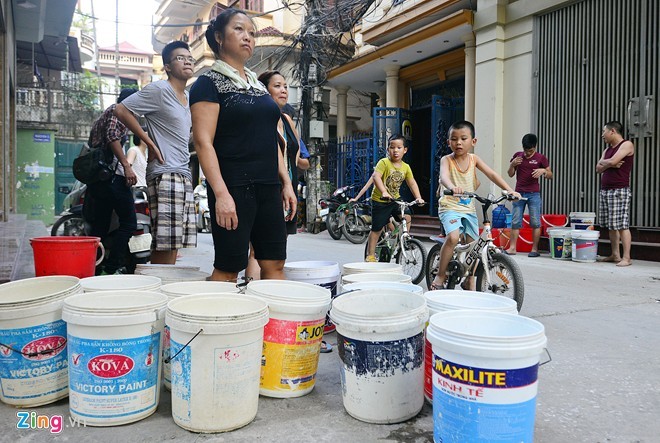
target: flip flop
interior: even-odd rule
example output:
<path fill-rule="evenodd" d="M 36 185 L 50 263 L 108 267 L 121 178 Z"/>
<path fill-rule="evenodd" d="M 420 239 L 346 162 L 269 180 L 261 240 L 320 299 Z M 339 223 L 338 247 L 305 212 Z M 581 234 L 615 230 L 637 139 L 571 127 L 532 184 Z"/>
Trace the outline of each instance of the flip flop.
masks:
<path fill-rule="evenodd" d="M 540 253 L 539 253 L 535 251 L 532 251 L 528 253 L 528 257 L 533 257 L 531 258 L 540 257 Z"/>
<path fill-rule="evenodd" d="M 321 343 L 321 347 L 320 352 L 323 353 L 328 353 L 332 352 L 332 345 L 323 341 Z"/>
<path fill-rule="evenodd" d="M 621 260 L 621 258 L 618 259 L 611 256 L 606 256 L 608 257 L 604 257 L 598 258 L 597 262 L 602 262 L 619 263 Z"/>

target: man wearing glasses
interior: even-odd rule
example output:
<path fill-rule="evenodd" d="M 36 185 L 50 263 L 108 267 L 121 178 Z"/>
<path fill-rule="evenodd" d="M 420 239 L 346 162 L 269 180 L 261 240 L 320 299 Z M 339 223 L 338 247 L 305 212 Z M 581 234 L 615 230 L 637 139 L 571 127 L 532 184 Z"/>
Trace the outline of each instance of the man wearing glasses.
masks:
<path fill-rule="evenodd" d="M 190 157 L 188 148 L 191 129 L 191 120 L 186 83 L 193 75 L 195 60 L 191 55 L 188 44 L 181 41 L 174 41 L 165 46 L 161 54 L 168 79 L 151 83 L 124 101 L 114 109 L 116 117 L 141 139 L 146 142 L 149 152 L 146 178 L 148 190 L 152 230 L 151 262 L 155 264 L 175 264 L 178 248 L 196 247 L 196 231 L 192 176 L 188 166 Z M 142 129 L 136 116 L 144 116 L 147 124 L 147 133 Z"/>

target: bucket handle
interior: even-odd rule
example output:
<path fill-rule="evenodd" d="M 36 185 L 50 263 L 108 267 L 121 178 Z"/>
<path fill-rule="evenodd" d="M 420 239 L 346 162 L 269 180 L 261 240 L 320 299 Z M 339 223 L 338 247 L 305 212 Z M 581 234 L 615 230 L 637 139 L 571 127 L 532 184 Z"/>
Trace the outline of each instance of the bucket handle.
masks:
<path fill-rule="evenodd" d="M 0 346 L 22 355 L 26 357 L 34 357 L 42 355 L 47 355 L 55 352 L 65 347 L 67 343 L 67 339 L 64 339 L 63 343 L 56 347 L 52 349 L 47 349 L 35 352 L 28 353 L 15 349 L 9 345 L 3 344 L 5 343 L 0 343 Z"/>
<path fill-rule="evenodd" d="M 545 353 L 547 357 L 547 360 L 544 361 L 539 363 L 539 366 L 542 366 L 546 364 L 551 362 L 552 360 L 551 354 L 547 348 L 542 349 Z"/>
<path fill-rule="evenodd" d="M 105 257 L 105 249 L 103 244 L 102 241 L 99 240 L 98 247 L 96 248 L 100 247 L 101 249 L 101 253 L 100 258 L 96 261 L 95 266 L 97 266 L 102 262 Z"/>
<path fill-rule="evenodd" d="M 169 363 L 179 355 L 197 336 L 203 332 L 203 329 L 201 329 L 180 349 L 174 356 L 168 357 L 163 360 L 165 364 Z"/>

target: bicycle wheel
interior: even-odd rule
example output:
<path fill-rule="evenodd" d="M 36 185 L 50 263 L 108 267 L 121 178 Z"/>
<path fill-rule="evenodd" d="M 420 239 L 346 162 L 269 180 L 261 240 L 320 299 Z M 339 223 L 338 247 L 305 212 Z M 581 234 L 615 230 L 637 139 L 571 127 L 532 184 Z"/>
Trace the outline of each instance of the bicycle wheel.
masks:
<path fill-rule="evenodd" d="M 326 225 L 329 235 L 335 240 L 339 240 L 342 235 L 342 231 L 338 224 L 338 216 L 336 212 L 329 212 L 326 217 Z"/>
<path fill-rule="evenodd" d="M 360 244 L 366 241 L 368 237 L 369 233 L 369 228 L 364 220 L 360 217 L 353 214 L 348 214 L 346 218 L 344 225 L 341 227 L 341 231 L 348 241 L 355 244 Z"/>
<path fill-rule="evenodd" d="M 507 297 L 516 301 L 517 305 L 517 311 L 521 310 L 524 298 L 524 283 L 522 273 L 514 259 L 502 253 L 492 253 L 487 265 L 488 269 L 486 270 L 483 263 L 479 264 L 476 274 L 477 279 L 476 284 L 477 290 L 483 292 L 489 292 Z M 486 276 L 487 271 L 491 282 L 489 287 Z"/>
<path fill-rule="evenodd" d="M 402 249 L 398 253 L 396 257 L 396 263 L 402 266 L 404 274 L 409 275 L 412 279 L 412 284 L 417 284 L 422 281 L 425 275 L 426 251 L 423 245 L 419 240 L 413 238 L 403 239 Z"/>
<path fill-rule="evenodd" d="M 82 217 L 76 214 L 68 214 L 58 219 L 53 225 L 51 229 L 51 236 L 85 236 L 85 226 Z"/>
<path fill-rule="evenodd" d="M 425 268 L 425 273 L 427 288 L 430 288 L 433 281 L 434 281 L 438 271 L 438 267 L 440 262 L 440 258 L 441 244 L 435 244 L 431 249 L 428 254 Z"/>

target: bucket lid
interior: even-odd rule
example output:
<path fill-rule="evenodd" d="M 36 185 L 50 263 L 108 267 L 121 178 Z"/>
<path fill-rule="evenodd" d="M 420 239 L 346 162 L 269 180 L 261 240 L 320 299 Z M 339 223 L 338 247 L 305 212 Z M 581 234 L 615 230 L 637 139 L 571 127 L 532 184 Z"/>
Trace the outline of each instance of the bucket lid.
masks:
<path fill-rule="evenodd" d="M 473 310 L 456 310 L 436 313 L 430 317 L 427 337 L 431 343 L 451 352 L 473 356 L 497 359 L 507 359 L 513 357 L 530 357 L 540 355 L 547 342 L 543 324 L 535 320 L 519 315 L 501 312 Z"/>
<path fill-rule="evenodd" d="M 596 217 L 596 213 L 594 212 L 570 212 L 569 215 L 570 218 L 574 218 L 572 217 L 578 218 L 582 217 L 587 218 L 594 218 Z"/>
<path fill-rule="evenodd" d="M 159 277 L 162 283 L 164 281 L 170 283 L 184 281 L 204 281 L 211 275 L 203 271 L 180 268 L 173 268 L 157 267 L 155 268 L 145 268 L 140 271 L 140 275 Z"/>
<path fill-rule="evenodd" d="M 205 334 L 229 334 L 250 331 L 264 326 L 268 323 L 269 315 L 268 304 L 259 298 L 248 295 L 226 293 L 222 294 L 199 294 L 180 297 L 168 302 L 166 324 L 172 328 L 191 333 L 197 333 L 201 328 Z"/>
<path fill-rule="evenodd" d="M 103 291 L 105 292 L 85 293 L 72 296 L 64 301 L 62 317 L 68 323 L 90 326 L 119 326 L 154 321 L 162 317 L 163 312 L 168 300 L 164 294 L 158 292 L 140 291 Z M 110 321 L 104 321 L 100 319 L 105 318 Z"/>
<path fill-rule="evenodd" d="M 424 325 L 428 318 L 428 309 L 423 295 L 412 294 L 407 291 L 392 289 L 365 289 L 345 294 L 333 300 L 330 315 L 331 320 L 338 326 L 354 331 L 364 333 L 401 331 Z"/>
<path fill-rule="evenodd" d="M 553 228 L 548 228 L 547 231 L 549 236 L 564 236 L 571 233 L 572 229 L 569 227 L 557 227 Z"/>
<path fill-rule="evenodd" d="M 335 270 L 339 273 L 339 266 L 337 262 L 327 261 L 298 261 L 294 262 L 286 262 L 284 266 L 284 272 L 295 271 L 317 271 L 322 269 L 327 270 Z"/>
<path fill-rule="evenodd" d="M 331 299 L 331 292 L 327 289 L 313 284 L 302 282 L 283 280 L 255 280 L 248 283 L 246 293 L 264 299 L 267 303 L 290 304 L 312 306 L 329 306 Z"/>
<path fill-rule="evenodd" d="M 599 231 L 591 230 L 573 230 L 572 229 L 571 234 L 572 239 L 592 240 L 596 240 L 599 239 L 600 233 Z"/>
<path fill-rule="evenodd" d="M 443 311 L 467 309 L 505 312 L 517 314 L 517 304 L 515 300 L 498 295 L 481 292 L 450 290 L 439 290 L 435 291 L 429 291 L 424 294 L 428 306 L 432 314 Z"/>
<path fill-rule="evenodd" d="M 412 283 L 412 277 L 408 275 L 401 273 L 360 273 L 356 274 L 352 274 L 346 275 L 341 278 L 344 283 L 353 283 L 369 281 L 391 282 L 408 283 Z"/>
<path fill-rule="evenodd" d="M 342 268 L 344 276 L 345 275 L 360 273 L 372 273 L 376 272 L 389 273 L 393 272 L 396 273 L 402 273 L 402 266 L 395 263 L 377 262 L 354 262 L 350 263 L 344 264 Z"/>
<path fill-rule="evenodd" d="M 133 275 L 108 275 L 102 276 L 89 277 L 81 279 L 80 283 L 85 292 L 108 291 L 143 290 L 158 290 L 161 285 L 161 279 L 155 276 Z"/>
<path fill-rule="evenodd" d="M 13 309 L 42 303 L 65 297 L 80 292 L 81 288 L 80 281 L 77 277 L 71 276 L 42 276 L 0 284 L 0 310 Z"/>
<path fill-rule="evenodd" d="M 154 269 L 174 269 L 172 268 L 180 269 L 184 269 L 194 271 L 199 271 L 201 267 L 196 266 L 165 264 L 153 264 L 150 263 L 146 264 L 136 264 L 135 274 L 143 274 L 142 271 L 146 271 Z"/>
<path fill-rule="evenodd" d="M 343 291 L 348 291 L 370 289 L 390 289 L 401 290 L 421 295 L 424 293 L 424 289 L 420 286 L 409 283 L 377 281 L 366 281 L 362 282 L 352 283 L 343 286 Z"/>
<path fill-rule="evenodd" d="M 177 297 L 181 296 L 205 293 L 205 294 L 216 293 L 238 293 L 240 290 L 235 283 L 215 281 L 190 281 L 188 282 L 183 282 L 169 283 L 161 286 L 160 291 L 170 297 Z"/>

